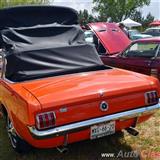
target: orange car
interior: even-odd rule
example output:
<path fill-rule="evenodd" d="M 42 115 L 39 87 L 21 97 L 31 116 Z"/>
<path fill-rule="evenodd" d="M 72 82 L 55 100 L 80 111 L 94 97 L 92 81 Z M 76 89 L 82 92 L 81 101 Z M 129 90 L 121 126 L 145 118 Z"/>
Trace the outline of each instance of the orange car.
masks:
<path fill-rule="evenodd" d="M 125 129 L 134 136 L 139 133 L 134 129 L 136 125 L 147 120 L 152 116 L 154 112 L 160 108 L 159 104 L 160 86 L 158 80 L 152 77 L 120 69 L 112 68 L 104 65 L 101 61 L 94 47 L 84 41 L 84 36 L 83 32 L 77 24 L 77 14 L 73 9 L 62 7 L 33 6 L 31 7 L 19 7 L 0 10 L 0 19 L 6 19 L 0 23 L 2 42 L 2 72 L 0 80 L 0 105 L 6 120 L 8 134 L 13 148 L 18 152 L 26 152 L 30 150 L 31 146 L 39 148 L 61 147 L 62 152 L 67 144 L 88 139 L 94 139 L 113 134 L 118 131 Z M 15 25 L 13 14 L 17 16 Z"/>

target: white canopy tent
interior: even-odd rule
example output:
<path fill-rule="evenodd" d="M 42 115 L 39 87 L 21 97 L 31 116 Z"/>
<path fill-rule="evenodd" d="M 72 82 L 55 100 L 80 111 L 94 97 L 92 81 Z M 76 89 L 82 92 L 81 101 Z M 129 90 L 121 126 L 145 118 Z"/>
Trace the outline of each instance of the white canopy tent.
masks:
<path fill-rule="evenodd" d="M 125 25 L 125 26 L 129 28 L 133 27 L 142 26 L 142 24 L 132 20 L 129 18 L 125 19 L 126 20 L 119 22 L 121 23 Z"/>

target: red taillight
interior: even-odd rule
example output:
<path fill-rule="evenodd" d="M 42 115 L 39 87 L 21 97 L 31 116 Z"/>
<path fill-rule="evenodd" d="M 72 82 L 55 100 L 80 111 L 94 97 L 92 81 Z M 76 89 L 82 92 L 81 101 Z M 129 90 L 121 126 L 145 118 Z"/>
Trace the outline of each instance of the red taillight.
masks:
<path fill-rule="evenodd" d="M 145 94 L 145 98 L 146 104 L 150 105 L 151 104 L 155 104 L 159 102 L 159 100 L 158 95 L 156 91 L 149 91 L 151 92 L 146 92 Z"/>
<path fill-rule="evenodd" d="M 38 114 L 36 117 L 36 125 L 37 129 L 41 130 L 44 129 L 50 128 L 55 126 L 55 113 L 53 112 L 46 112 L 44 113 Z"/>

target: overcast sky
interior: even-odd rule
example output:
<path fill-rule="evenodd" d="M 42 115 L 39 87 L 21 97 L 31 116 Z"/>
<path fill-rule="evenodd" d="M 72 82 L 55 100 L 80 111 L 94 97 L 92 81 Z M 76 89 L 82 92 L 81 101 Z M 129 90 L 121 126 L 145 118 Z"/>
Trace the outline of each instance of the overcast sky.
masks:
<path fill-rule="evenodd" d="M 63 0 L 54 0 L 54 3 L 52 4 L 57 5 L 67 6 L 77 9 L 75 10 L 80 10 L 87 9 L 90 13 L 92 9 L 92 0 L 65 0 L 67 1 Z M 156 19 L 160 19 L 160 0 L 151 0 L 151 4 L 148 6 L 146 6 L 141 9 L 143 13 L 144 16 L 146 16 L 150 11 L 151 13 L 155 18 Z"/>

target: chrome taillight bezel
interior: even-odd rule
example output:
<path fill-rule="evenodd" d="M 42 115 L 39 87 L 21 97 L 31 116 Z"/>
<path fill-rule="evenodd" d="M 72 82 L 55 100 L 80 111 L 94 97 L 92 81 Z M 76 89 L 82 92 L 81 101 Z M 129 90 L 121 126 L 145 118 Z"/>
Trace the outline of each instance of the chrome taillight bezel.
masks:
<path fill-rule="evenodd" d="M 36 116 L 36 120 L 35 124 L 36 122 L 36 127 L 38 130 L 42 130 L 51 128 L 55 127 L 56 123 L 56 116 L 54 111 L 48 111 L 50 112 L 45 112 L 37 114 Z M 40 116 L 43 120 L 41 122 L 40 120 Z M 45 120 L 47 120 L 46 115 L 48 118 L 48 122 Z M 43 123 L 43 126 L 40 124 Z M 48 123 L 50 124 L 45 124 Z M 51 116 L 52 114 L 52 118 Z"/>
<path fill-rule="evenodd" d="M 154 90 L 152 91 L 146 92 L 145 95 L 145 104 L 148 105 L 157 104 L 159 101 L 158 94 L 156 90 Z"/>

